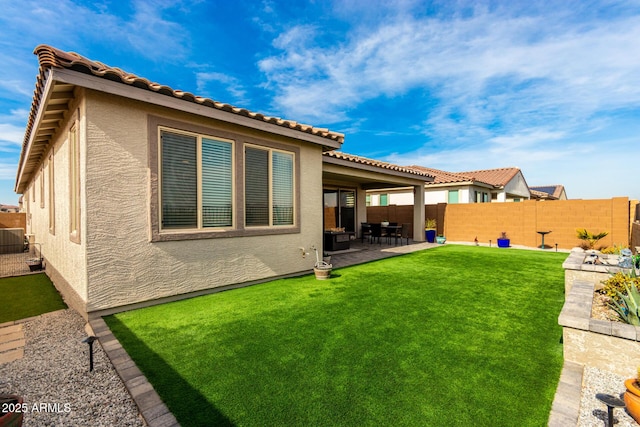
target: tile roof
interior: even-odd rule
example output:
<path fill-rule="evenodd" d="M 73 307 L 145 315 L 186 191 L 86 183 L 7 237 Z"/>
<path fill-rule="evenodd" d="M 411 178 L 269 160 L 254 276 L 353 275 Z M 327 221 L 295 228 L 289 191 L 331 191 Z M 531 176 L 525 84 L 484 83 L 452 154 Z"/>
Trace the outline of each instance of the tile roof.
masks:
<path fill-rule="evenodd" d="M 435 177 L 434 181 L 428 184 L 432 185 L 443 184 L 471 182 L 477 182 L 487 184 L 496 187 L 502 187 L 508 183 L 521 169 L 512 167 L 462 172 L 451 172 L 415 165 L 408 168 L 431 174 Z"/>
<path fill-rule="evenodd" d="M 434 177 L 434 181 L 429 183 L 431 185 L 435 184 L 456 183 L 473 181 L 472 177 L 463 175 L 458 173 L 449 172 L 432 168 L 424 167 L 422 166 L 413 165 L 407 167 L 413 170 L 418 171 L 429 174 Z"/>
<path fill-rule="evenodd" d="M 353 155 L 338 151 L 330 151 L 323 153 L 324 156 L 344 160 L 355 163 L 383 168 L 386 169 L 420 176 L 426 178 L 434 178 L 434 175 L 427 172 L 408 167 L 401 166 L 394 164 L 377 160 L 371 159 L 365 157 Z"/>
<path fill-rule="evenodd" d="M 460 172 L 460 174 L 471 176 L 474 180 L 487 183 L 496 186 L 500 187 L 504 186 L 516 176 L 520 172 L 520 168 L 511 167 L 506 168 L 501 168 L 482 170 L 464 172 Z"/>
<path fill-rule="evenodd" d="M 43 91 L 46 80 L 46 73 L 51 68 L 64 68 L 91 75 L 176 98 L 257 120 L 326 138 L 340 143 L 344 142 L 344 134 L 330 131 L 324 128 L 319 128 L 289 120 L 268 116 L 195 95 L 147 80 L 147 79 L 84 57 L 74 52 L 66 52 L 47 45 L 38 45 L 33 52 L 39 57 L 40 68 L 25 137 L 25 145 L 28 140 L 35 121 L 39 105 L 42 100 Z"/>
<path fill-rule="evenodd" d="M 548 185 L 544 186 L 534 186 L 530 187 L 530 191 L 537 193 L 543 193 L 539 196 L 551 196 L 555 198 L 560 198 L 564 189 L 563 185 Z"/>

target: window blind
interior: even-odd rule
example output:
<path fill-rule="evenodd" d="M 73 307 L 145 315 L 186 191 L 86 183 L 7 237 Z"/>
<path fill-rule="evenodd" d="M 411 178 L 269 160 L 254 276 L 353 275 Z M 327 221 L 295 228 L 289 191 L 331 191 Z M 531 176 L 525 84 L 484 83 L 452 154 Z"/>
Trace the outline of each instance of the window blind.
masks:
<path fill-rule="evenodd" d="M 272 185 L 273 197 L 273 225 L 289 225 L 293 224 L 293 155 L 274 151 L 272 154 Z"/>
<path fill-rule="evenodd" d="M 247 226 L 258 226 L 269 225 L 269 169 L 268 165 L 269 155 L 269 151 L 247 147 L 245 150 L 245 220 Z"/>
<path fill-rule="evenodd" d="M 202 138 L 202 223 L 203 227 L 225 227 L 232 226 L 232 185 L 233 181 L 232 172 L 232 144 L 227 142 Z"/>
<path fill-rule="evenodd" d="M 197 177 L 196 138 L 192 136 L 163 132 L 161 139 L 161 157 L 162 165 L 161 172 L 162 228 L 197 228 Z"/>

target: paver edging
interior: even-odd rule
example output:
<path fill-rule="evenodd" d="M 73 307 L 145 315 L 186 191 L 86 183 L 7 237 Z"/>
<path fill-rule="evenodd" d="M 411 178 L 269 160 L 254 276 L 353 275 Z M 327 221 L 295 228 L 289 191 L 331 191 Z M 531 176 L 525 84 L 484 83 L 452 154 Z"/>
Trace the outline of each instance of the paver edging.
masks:
<path fill-rule="evenodd" d="M 100 331 L 97 337 L 106 354 L 138 408 L 146 424 L 151 427 L 169 427 L 180 426 L 175 417 L 169 410 L 155 390 L 152 385 L 138 368 L 119 342 L 111 332 L 105 321 L 101 318 L 89 319 L 89 325 L 92 331 Z M 149 401 L 158 402 L 150 407 Z"/>

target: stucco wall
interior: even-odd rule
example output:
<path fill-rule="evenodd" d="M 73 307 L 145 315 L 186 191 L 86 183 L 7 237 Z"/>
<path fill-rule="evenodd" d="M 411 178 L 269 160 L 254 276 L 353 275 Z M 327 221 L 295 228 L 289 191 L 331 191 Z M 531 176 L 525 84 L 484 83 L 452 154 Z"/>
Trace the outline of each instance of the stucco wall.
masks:
<path fill-rule="evenodd" d="M 530 196 L 530 192 L 525 180 L 522 174 L 518 172 L 515 177 L 506 184 L 504 190 L 507 193 L 511 195 L 518 195 L 527 200 Z"/>
<path fill-rule="evenodd" d="M 212 128 L 221 127 L 227 131 L 246 132 L 240 128 L 181 113 L 95 92 L 89 92 L 88 106 L 87 209 L 88 222 L 87 237 L 87 253 L 89 288 L 89 311 L 105 309 L 128 304 L 178 295 L 216 287 L 268 278 L 312 269 L 315 259 L 311 246 L 322 247 L 322 158 L 320 146 L 304 143 L 300 144 L 300 158 L 301 180 L 298 184 L 301 195 L 301 220 L 299 233 L 275 235 L 158 242 L 150 242 L 150 199 L 147 115 L 163 116 Z M 276 138 L 279 142 L 294 145 L 295 141 L 251 131 L 254 136 Z M 303 258 L 301 246 L 311 253 Z"/>
<path fill-rule="evenodd" d="M 55 137 L 52 149 L 54 154 L 54 184 L 55 222 L 53 232 L 49 229 L 49 176 L 48 169 L 50 165 L 48 161 L 50 151 L 43 156 L 46 160 L 44 170 L 40 166 L 24 196 L 25 207 L 28 211 L 27 226 L 27 233 L 32 234 L 37 248 L 41 247 L 47 268 L 45 272 L 51 277 L 53 282 L 62 293 L 67 303 L 81 311 L 87 298 L 86 264 L 84 260 L 85 242 L 77 243 L 72 242 L 69 237 L 69 151 L 68 142 L 69 130 L 73 122 L 77 120 L 81 142 L 84 129 L 83 105 L 77 105 L 70 111 L 80 111 L 80 117 L 75 113 L 67 117 Z M 84 147 L 81 147 L 80 174 L 84 177 Z M 40 175 L 44 173 L 44 195 L 40 194 Z M 83 218 L 81 224 L 81 228 L 87 226 Z M 45 207 L 40 207 L 43 199 Z"/>

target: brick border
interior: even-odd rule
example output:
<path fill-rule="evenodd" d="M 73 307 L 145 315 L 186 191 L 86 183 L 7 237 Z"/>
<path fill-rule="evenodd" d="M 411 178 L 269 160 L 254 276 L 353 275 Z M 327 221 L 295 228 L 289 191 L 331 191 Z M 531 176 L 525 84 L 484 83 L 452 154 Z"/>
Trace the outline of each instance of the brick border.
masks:
<path fill-rule="evenodd" d="M 89 325 L 92 330 L 91 333 L 97 337 L 101 345 L 137 406 L 146 424 L 150 427 L 179 427 L 180 425 L 156 392 L 154 388 L 127 353 L 101 317 L 89 320 Z"/>
<path fill-rule="evenodd" d="M 581 401 L 583 370 L 583 366 L 577 363 L 565 361 L 563 367 L 558 386 L 553 401 L 548 423 L 548 427 L 559 427 L 576 426 L 579 420 Z"/>

